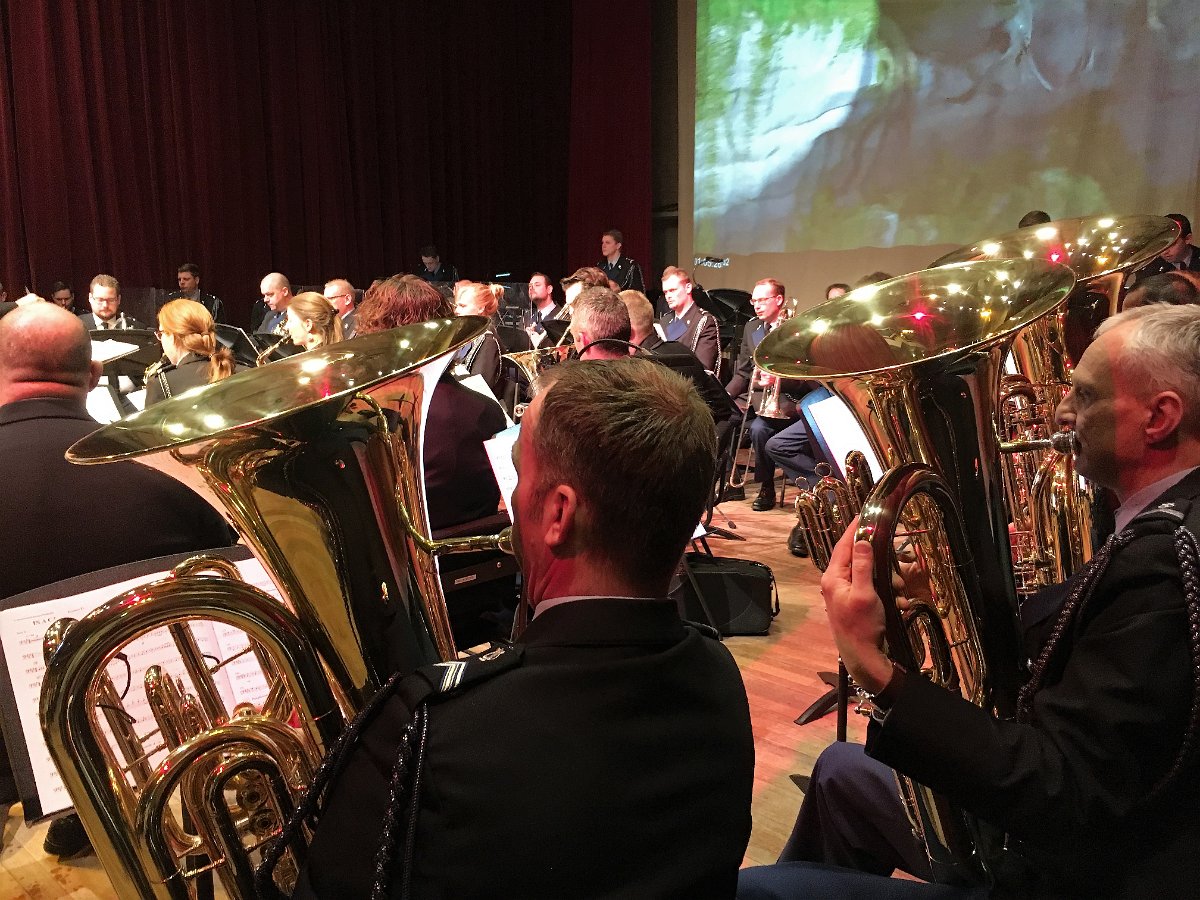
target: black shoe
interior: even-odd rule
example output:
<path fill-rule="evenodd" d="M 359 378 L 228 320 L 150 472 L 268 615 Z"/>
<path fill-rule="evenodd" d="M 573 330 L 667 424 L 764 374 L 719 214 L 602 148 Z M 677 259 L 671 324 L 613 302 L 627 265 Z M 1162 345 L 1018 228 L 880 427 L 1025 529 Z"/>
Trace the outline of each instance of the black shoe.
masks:
<path fill-rule="evenodd" d="M 759 494 L 753 502 L 752 507 L 753 511 L 765 511 L 773 509 L 776 505 L 776 496 L 772 485 L 767 485 L 760 489 Z"/>
<path fill-rule="evenodd" d="M 809 554 L 806 541 L 803 534 L 803 526 L 798 522 L 790 532 L 787 542 L 788 549 L 792 555 L 801 558 L 807 558 Z"/>
<path fill-rule="evenodd" d="M 75 858 L 92 852 L 92 846 L 78 816 L 72 814 L 57 819 L 50 823 L 44 844 L 44 851 L 48 854 L 56 856 L 63 860 Z"/>
<path fill-rule="evenodd" d="M 745 500 L 745 490 L 744 486 L 733 487 L 727 485 L 721 496 L 721 502 L 730 501 L 741 501 Z"/>

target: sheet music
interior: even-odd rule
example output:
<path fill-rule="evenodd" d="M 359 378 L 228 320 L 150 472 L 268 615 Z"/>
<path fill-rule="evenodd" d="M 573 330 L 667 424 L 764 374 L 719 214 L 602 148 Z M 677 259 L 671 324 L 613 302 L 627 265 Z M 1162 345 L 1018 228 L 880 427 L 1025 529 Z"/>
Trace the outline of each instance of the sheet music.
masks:
<path fill-rule="evenodd" d="M 19 716 L 20 726 L 28 751 L 43 815 L 48 816 L 73 806 L 66 791 L 43 738 L 39 718 L 41 688 L 45 673 L 42 644 L 46 628 L 62 617 L 80 618 L 122 593 L 166 576 L 166 572 L 138 577 L 79 594 L 0 611 L 0 633 Z M 118 657 L 108 664 L 108 673 L 118 693 L 125 690 L 124 707 L 136 721 L 134 729 L 139 736 L 149 736 L 156 728 L 141 680 L 146 668 L 156 663 L 173 676 L 190 682 L 169 632 L 164 628 L 149 633 L 126 646 L 129 670 Z M 215 681 L 229 711 L 244 700 L 260 704 L 269 689 L 250 653 L 215 673 Z M 202 652 L 223 658 L 248 646 L 245 634 L 231 627 L 198 622 L 192 628 Z M 247 581 L 279 599 L 279 593 L 257 560 L 252 559 L 237 563 Z M 162 742 L 157 734 L 144 738 L 148 752 Z M 151 765 L 156 765 L 166 753 L 163 749 L 151 755 Z M 127 686 L 130 671 L 135 682 Z M 107 725 L 100 716 L 103 731 L 107 732 Z"/>
<path fill-rule="evenodd" d="M 92 340 L 91 345 L 92 360 L 104 364 L 119 359 L 128 354 L 139 349 L 139 344 L 111 339 Z"/>
<path fill-rule="evenodd" d="M 512 496 L 517 484 L 517 472 L 512 460 L 512 451 L 520 432 L 520 424 L 509 427 L 483 443 L 491 466 L 502 495 L 506 512 L 512 521 Z"/>

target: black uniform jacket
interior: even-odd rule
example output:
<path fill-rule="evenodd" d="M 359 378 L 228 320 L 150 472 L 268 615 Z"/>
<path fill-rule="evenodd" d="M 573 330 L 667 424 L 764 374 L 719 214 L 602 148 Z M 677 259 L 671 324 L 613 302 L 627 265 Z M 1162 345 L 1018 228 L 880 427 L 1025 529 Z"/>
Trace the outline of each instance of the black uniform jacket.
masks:
<path fill-rule="evenodd" d="M 1194 897 L 1200 880 L 1200 767 L 1188 723 L 1196 699 L 1197 661 L 1190 657 L 1184 592 L 1173 542 L 1176 522 L 1144 512 L 1130 526 L 1137 536 L 1114 556 L 1085 605 L 1068 626 L 1034 701 L 1030 723 L 1004 721 L 918 676 L 908 676 L 881 727 L 871 726 L 867 753 L 940 792 L 1011 836 L 1029 862 L 1034 897 Z M 1167 501 L 1186 512 L 1192 532 L 1200 531 L 1200 473 L 1198 469 L 1163 494 L 1149 509 Z M 1191 746 L 1177 775 L 1164 783 L 1187 733 Z"/>
<path fill-rule="evenodd" d="M 596 598 L 579 600 L 545 610 L 532 621 L 523 638 L 523 664 L 431 705 L 413 853 L 412 896 L 424 898 L 731 898 L 749 834 L 753 749 L 746 696 L 736 665 L 722 644 L 681 623 L 670 601 Z M 295 897 L 367 897 L 398 739 L 411 715 L 397 696 L 387 700 L 332 787 Z"/>

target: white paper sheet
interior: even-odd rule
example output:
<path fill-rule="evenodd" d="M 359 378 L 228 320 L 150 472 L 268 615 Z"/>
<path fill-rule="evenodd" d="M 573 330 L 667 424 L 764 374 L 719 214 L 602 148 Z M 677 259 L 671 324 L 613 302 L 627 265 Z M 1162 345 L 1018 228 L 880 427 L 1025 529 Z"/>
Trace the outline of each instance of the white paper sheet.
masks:
<path fill-rule="evenodd" d="M 512 521 L 512 498 L 517 482 L 517 472 L 512 459 L 512 451 L 520 431 L 520 425 L 513 425 L 483 443 L 504 502 L 505 509 Z"/>
<path fill-rule="evenodd" d="M 45 672 L 42 649 L 43 635 L 52 623 L 63 617 L 78 618 L 132 588 L 166 577 L 166 571 L 101 587 L 84 593 L 0 611 L 0 636 L 43 815 L 50 815 L 73 806 L 43 739 L 39 718 L 41 687 Z M 146 736 L 156 728 L 142 684 L 145 669 L 154 664 L 189 683 L 175 645 L 166 629 L 158 629 L 129 644 L 126 651 L 134 681 L 126 693 L 124 707 L 135 720 L 135 732 Z M 251 654 L 245 655 L 218 672 L 214 679 L 229 711 L 244 700 L 259 705 L 269 689 Z M 248 645 L 245 635 L 235 628 L 199 622 L 192 628 L 202 651 L 224 659 Z M 278 598 L 280 594 L 257 559 L 238 562 L 239 569 L 246 581 Z M 107 667 L 118 693 L 124 689 L 129 676 L 124 663 L 115 658 Z M 161 742 L 157 734 L 145 740 L 147 751 Z M 151 757 L 151 764 L 157 764 L 165 754 L 162 750 Z"/>

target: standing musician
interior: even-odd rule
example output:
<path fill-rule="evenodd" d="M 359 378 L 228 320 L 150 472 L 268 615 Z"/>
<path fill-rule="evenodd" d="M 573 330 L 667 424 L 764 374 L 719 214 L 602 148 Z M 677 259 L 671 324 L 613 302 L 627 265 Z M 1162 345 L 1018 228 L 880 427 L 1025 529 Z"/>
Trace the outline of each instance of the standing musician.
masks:
<path fill-rule="evenodd" d="M 1197 538 L 1200 521 L 1200 306 L 1153 306 L 1131 309 L 1103 322 L 1075 370 L 1072 388 L 1056 410 L 1057 424 L 1074 432 L 1077 471 L 1117 494 L 1116 532 L 1070 581 L 1017 700 L 1015 718 L 1006 721 L 892 662 L 883 654 L 884 612 L 872 582 L 871 545 L 853 542 L 854 525 L 841 540 L 821 584 L 835 642 L 851 677 L 875 701 L 865 749 L 840 743 L 822 753 L 782 861 L 811 861 L 885 875 L 897 867 L 929 879 L 929 863 L 911 834 L 888 765 L 974 814 L 999 851 L 990 855 L 997 896 L 1070 897 L 1175 897 L 1192 895 L 1200 878 L 1200 592 Z M 744 872 L 739 898 L 846 896 L 852 885 L 879 897 L 908 896 L 911 889 L 951 890 L 788 863 Z"/>
<path fill-rule="evenodd" d="M 753 750 L 747 701 L 736 663 L 715 637 L 682 622 L 665 592 L 705 502 L 712 475 L 714 439 L 709 413 L 685 379 L 646 359 L 567 363 L 552 370 L 524 417 L 513 455 L 519 478 L 513 498 L 514 540 L 534 617 L 518 643 L 475 659 L 433 665 L 387 687 L 352 729 L 349 751 L 332 766 L 333 775 L 295 898 L 396 896 L 431 897 L 731 897 L 749 835 Z M 306 816 L 323 787 L 319 782 L 298 811 Z"/>
<path fill-rule="evenodd" d="M 602 258 L 597 265 L 606 276 L 618 286 L 615 290 L 632 290 L 645 291 L 645 285 L 641 269 L 638 263 L 628 256 L 622 255 L 623 235 L 619 230 L 612 229 L 605 232 L 601 238 L 601 248 Z"/>
<path fill-rule="evenodd" d="M 755 284 L 751 298 L 757 319 L 745 327 L 735 372 L 726 389 L 749 420 L 747 425 L 754 454 L 754 476 L 760 490 L 751 507 L 757 512 L 773 509 L 777 500 L 774 484 L 776 465 L 781 466 L 789 479 L 806 478 L 814 472 L 815 461 L 811 454 L 810 437 L 806 425 L 800 418 L 794 395 L 807 392 L 806 382 L 786 381 L 779 386 L 780 407 L 786 418 L 769 418 L 754 414 L 764 395 L 775 389 L 775 377 L 762 372 L 754 365 L 754 353 L 764 337 L 785 319 L 786 290 L 780 281 L 766 277 Z"/>

